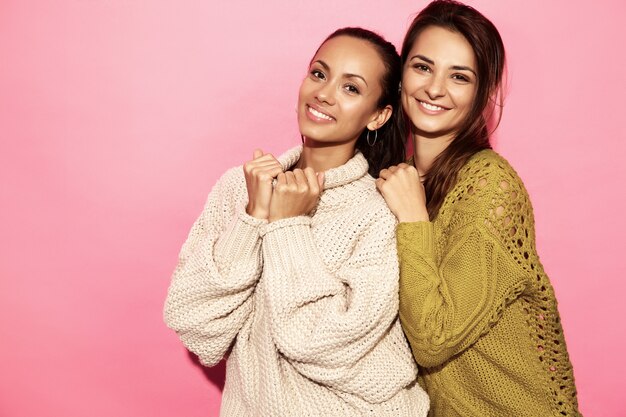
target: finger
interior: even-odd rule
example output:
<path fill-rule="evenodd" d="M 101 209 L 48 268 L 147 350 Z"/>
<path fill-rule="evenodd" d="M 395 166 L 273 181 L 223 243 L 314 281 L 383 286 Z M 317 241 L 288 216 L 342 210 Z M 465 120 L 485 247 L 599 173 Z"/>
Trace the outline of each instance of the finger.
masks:
<path fill-rule="evenodd" d="M 250 162 L 250 165 L 256 170 L 262 171 L 263 170 L 270 170 L 275 168 L 279 168 L 282 172 L 282 165 L 274 161 L 262 161 L 257 160 Z"/>
<path fill-rule="evenodd" d="M 391 173 L 388 169 L 384 169 L 380 171 L 379 176 L 381 178 L 385 180 L 391 175 Z"/>
<path fill-rule="evenodd" d="M 398 170 L 398 166 L 391 166 L 387 169 L 392 173 L 394 173 Z"/>
<path fill-rule="evenodd" d="M 264 154 L 264 155 L 259 156 L 251 161 L 252 163 L 259 164 L 269 163 L 271 162 L 278 163 L 275 159 L 268 154 Z"/>
<path fill-rule="evenodd" d="M 262 182 L 271 181 L 284 171 L 282 171 L 282 167 L 275 167 L 271 168 L 260 168 L 253 170 L 253 175 L 257 180 Z"/>
<path fill-rule="evenodd" d="M 306 180 L 311 193 L 316 195 L 319 194 L 321 186 L 320 186 L 318 177 L 315 173 L 315 171 L 311 168 L 309 167 L 304 169 L 305 180 Z"/>
<path fill-rule="evenodd" d="M 381 187 L 383 186 L 386 181 L 382 178 L 379 178 L 375 180 L 375 184 L 378 190 L 381 191 Z"/>
<path fill-rule="evenodd" d="M 261 167 L 272 164 L 281 165 L 277 162 L 272 162 L 272 160 L 266 157 L 268 155 L 264 155 L 255 158 L 244 163 L 244 172 L 251 173 Z M 254 155 L 258 155 L 257 151 L 261 151 L 257 149 L 254 151 Z"/>
<path fill-rule="evenodd" d="M 287 181 L 285 173 L 281 173 L 276 177 L 277 183 L 277 185 L 286 185 L 287 183 Z"/>
<path fill-rule="evenodd" d="M 286 173 L 285 171 L 286 184 L 289 185 L 295 184 L 296 182 L 294 174 L 292 171 L 287 171 Z"/>
<path fill-rule="evenodd" d="M 250 161 L 250 163 L 259 165 L 272 163 L 277 165 L 281 165 L 280 164 L 274 157 L 269 154 L 265 154 L 265 155 L 260 156 L 257 158 Z"/>
<path fill-rule="evenodd" d="M 306 191 L 308 188 L 308 182 L 305 174 L 303 170 L 299 169 L 294 169 L 293 171 L 295 182 L 297 186 L 300 191 Z"/>
<path fill-rule="evenodd" d="M 267 169 L 267 174 L 269 174 L 272 178 L 276 178 L 279 174 L 283 173 L 282 165 L 277 167 L 274 167 L 270 169 Z"/>
<path fill-rule="evenodd" d="M 264 155 L 262 150 L 257 148 L 253 152 L 253 160 L 256 159 L 257 159 Z"/>
<path fill-rule="evenodd" d="M 404 169 L 411 167 L 411 166 L 405 163 L 400 163 L 398 166 L 399 168 Z"/>
<path fill-rule="evenodd" d="M 319 172 L 321 173 L 317 173 L 317 177 L 319 188 L 319 190 L 323 190 L 325 178 L 325 172 Z"/>
<path fill-rule="evenodd" d="M 264 153 L 260 158 L 261 160 L 266 161 L 273 161 L 277 163 L 279 163 L 277 159 L 275 158 L 273 154 L 269 153 Z"/>

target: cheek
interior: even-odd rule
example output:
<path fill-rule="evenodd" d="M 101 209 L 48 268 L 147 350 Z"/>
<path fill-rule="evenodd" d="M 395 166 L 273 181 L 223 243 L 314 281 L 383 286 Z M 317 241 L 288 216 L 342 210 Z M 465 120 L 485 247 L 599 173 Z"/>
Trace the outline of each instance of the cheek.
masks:
<path fill-rule="evenodd" d="M 404 107 L 405 107 L 410 103 L 411 97 L 408 93 L 404 88 L 404 85 L 401 94 L 401 102 Z"/>
<path fill-rule="evenodd" d="M 468 88 L 457 88 L 453 90 L 452 89 L 451 94 L 457 107 L 461 110 L 463 114 L 469 113 L 474 101 L 475 95 L 474 91 L 473 91 Z"/>
<path fill-rule="evenodd" d="M 298 98 L 299 103 L 302 104 L 308 97 L 313 89 L 313 87 L 311 82 L 308 78 L 304 78 L 302 82 L 299 89 Z"/>
<path fill-rule="evenodd" d="M 416 90 L 420 88 L 424 82 L 424 77 L 416 73 L 412 70 L 406 70 L 402 78 L 402 94 L 414 94 Z"/>
<path fill-rule="evenodd" d="M 298 103 L 301 105 L 303 102 L 304 97 L 305 93 L 304 88 L 304 84 L 302 84 L 298 92 Z"/>
<path fill-rule="evenodd" d="M 342 106 L 343 112 L 350 115 L 351 119 L 357 118 L 361 118 L 366 109 L 364 105 L 355 102 L 350 100 L 343 100 Z"/>
<path fill-rule="evenodd" d="M 370 99 L 367 100 L 362 100 L 354 101 L 350 103 L 350 112 L 354 121 L 361 125 L 370 121 L 377 109 L 376 105 L 378 100 Z"/>
<path fill-rule="evenodd" d="M 472 94 L 468 94 L 468 95 L 464 97 L 463 105 L 464 109 L 463 114 L 465 116 L 467 116 L 471 110 L 474 103 L 474 95 Z"/>

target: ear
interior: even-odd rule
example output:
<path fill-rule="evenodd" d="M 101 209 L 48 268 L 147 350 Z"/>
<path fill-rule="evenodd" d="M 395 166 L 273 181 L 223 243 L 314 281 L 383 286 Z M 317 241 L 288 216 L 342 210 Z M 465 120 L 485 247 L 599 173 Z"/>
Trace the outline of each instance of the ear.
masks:
<path fill-rule="evenodd" d="M 391 105 L 384 106 L 384 108 L 377 110 L 372 121 L 367 124 L 367 128 L 370 130 L 377 130 L 383 126 L 390 118 L 393 112 L 393 109 Z"/>

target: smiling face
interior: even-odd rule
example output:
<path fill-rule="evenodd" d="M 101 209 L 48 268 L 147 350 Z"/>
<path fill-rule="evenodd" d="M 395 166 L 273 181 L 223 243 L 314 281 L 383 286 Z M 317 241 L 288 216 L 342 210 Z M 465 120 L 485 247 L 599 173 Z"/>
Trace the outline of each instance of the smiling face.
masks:
<path fill-rule="evenodd" d="M 402 86 L 402 105 L 412 124 L 412 133 L 419 137 L 442 139 L 447 142 L 451 140 L 466 119 L 470 111 L 476 94 L 477 80 L 476 60 L 472 47 L 462 34 L 437 26 L 429 26 L 418 35 L 409 53 L 403 69 Z"/>
<path fill-rule="evenodd" d="M 298 112 L 298 120 L 300 132 L 307 140 L 318 144 L 355 143 L 364 128 L 376 129 L 383 125 L 391 113 L 390 109 L 377 109 L 378 101 L 382 93 L 381 81 L 385 73 L 385 66 L 374 46 L 367 41 L 342 35 L 327 40 L 320 48 L 312 60 L 307 77 L 303 80 L 299 91 Z"/>

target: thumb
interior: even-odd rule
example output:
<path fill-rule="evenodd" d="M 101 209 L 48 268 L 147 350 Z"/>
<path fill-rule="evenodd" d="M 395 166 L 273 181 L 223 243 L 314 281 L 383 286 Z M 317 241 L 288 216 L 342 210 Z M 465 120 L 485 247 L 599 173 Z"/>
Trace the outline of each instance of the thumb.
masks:
<path fill-rule="evenodd" d="M 375 184 L 378 190 L 381 191 L 381 188 L 382 186 L 385 182 L 385 180 L 379 177 L 375 180 Z"/>
<path fill-rule="evenodd" d="M 319 172 L 321 173 L 317 173 L 317 178 L 320 189 L 321 191 L 323 188 L 323 186 L 325 178 L 325 173 L 323 172 Z"/>
<path fill-rule="evenodd" d="M 262 156 L 263 156 L 263 151 L 260 149 L 255 149 L 253 153 L 253 159 L 256 159 Z"/>

